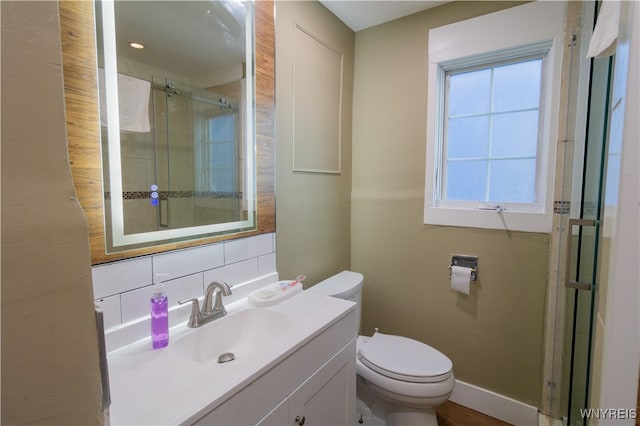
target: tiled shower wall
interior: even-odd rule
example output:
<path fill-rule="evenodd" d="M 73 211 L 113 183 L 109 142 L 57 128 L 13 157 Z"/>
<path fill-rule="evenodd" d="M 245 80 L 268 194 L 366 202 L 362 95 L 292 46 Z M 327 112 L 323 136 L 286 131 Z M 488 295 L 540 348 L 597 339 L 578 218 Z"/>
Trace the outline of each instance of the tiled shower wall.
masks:
<path fill-rule="evenodd" d="M 203 296 L 206 285 L 215 280 L 224 280 L 233 287 L 244 283 L 253 282 L 264 285 L 277 280 L 275 237 L 274 232 L 256 236 L 130 259 L 92 267 L 92 272 L 95 303 L 103 309 L 107 339 L 128 324 L 141 323 L 148 321 L 150 309 L 150 301 L 155 274 L 168 274 L 159 276 L 164 285 L 169 301 L 169 308 L 175 310 L 179 300 L 190 298 L 198 298 Z M 246 291 L 237 291 L 225 298 L 227 304 L 245 296 Z M 170 315 L 171 326 L 185 319 L 185 313 Z M 143 338 L 149 333 L 144 323 L 139 329 L 145 331 L 137 338 Z"/>

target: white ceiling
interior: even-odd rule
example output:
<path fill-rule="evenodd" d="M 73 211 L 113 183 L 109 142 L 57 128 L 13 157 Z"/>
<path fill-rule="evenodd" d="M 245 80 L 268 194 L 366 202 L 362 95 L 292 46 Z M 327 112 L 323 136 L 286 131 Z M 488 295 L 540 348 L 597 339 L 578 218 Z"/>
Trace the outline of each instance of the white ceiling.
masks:
<path fill-rule="evenodd" d="M 413 0 L 406 1 L 400 0 L 319 0 L 322 4 L 340 19 L 355 32 L 424 10 L 441 5 L 449 1 L 435 1 Z"/>
<path fill-rule="evenodd" d="M 173 73 L 187 79 L 205 74 L 214 70 L 246 62 L 245 21 L 245 6 L 240 2 L 192 1 L 164 1 L 115 1 L 115 15 L 117 50 L 119 57 L 128 58 L 134 63 L 142 64 Z M 131 48 L 129 42 L 133 41 L 141 43 L 146 47 L 140 50 Z"/>
<path fill-rule="evenodd" d="M 124 1 L 116 2 L 116 17 L 118 48 L 119 55 L 128 57 L 136 63 L 140 63 L 173 72 L 186 78 L 203 73 L 207 70 L 222 68 L 227 65 L 244 62 L 244 10 L 239 11 L 224 5 L 237 5 L 237 1 L 224 3 L 196 1 L 189 2 L 189 7 L 185 7 L 186 1 Z M 446 3 L 448 1 L 402 0 L 319 0 L 326 7 L 355 32 L 367 28 Z M 145 45 L 145 49 L 139 51 L 128 46 L 129 41 L 137 41 Z"/>

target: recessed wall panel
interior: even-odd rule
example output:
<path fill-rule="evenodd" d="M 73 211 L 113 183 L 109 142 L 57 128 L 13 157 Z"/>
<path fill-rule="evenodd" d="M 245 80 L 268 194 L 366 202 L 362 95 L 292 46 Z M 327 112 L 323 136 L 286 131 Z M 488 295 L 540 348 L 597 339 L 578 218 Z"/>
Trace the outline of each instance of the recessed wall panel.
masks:
<path fill-rule="evenodd" d="M 341 135 L 342 69 L 343 55 L 335 51 L 321 40 L 296 24 L 294 30 L 293 93 L 294 113 L 293 128 L 293 170 L 298 171 L 327 173 L 341 173 Z"/>

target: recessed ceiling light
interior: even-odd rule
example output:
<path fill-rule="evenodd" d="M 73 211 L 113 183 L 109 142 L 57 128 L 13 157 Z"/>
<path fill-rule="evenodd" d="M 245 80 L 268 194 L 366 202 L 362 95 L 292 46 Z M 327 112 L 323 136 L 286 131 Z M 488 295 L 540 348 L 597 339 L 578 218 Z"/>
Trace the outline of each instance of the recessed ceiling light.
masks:
<path fill-rule="evenodd" d="M 144 47 L 144 45 L 140 43 L 136 42 L 130 42 L 129 44 L 132 48 L 139 49 L 143 49 Z"/>

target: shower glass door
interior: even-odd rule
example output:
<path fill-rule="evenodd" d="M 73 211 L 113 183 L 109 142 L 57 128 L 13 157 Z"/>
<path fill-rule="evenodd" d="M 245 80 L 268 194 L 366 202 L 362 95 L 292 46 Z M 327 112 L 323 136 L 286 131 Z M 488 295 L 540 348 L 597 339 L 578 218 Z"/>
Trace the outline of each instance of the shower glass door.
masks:
<path fill-rule="evenodd" d="M 240 221 L 248 219 L 248 213 L 243 201 L 245 181 L 245 135 L 243 131 L 242 107 L 240 103 L 245 88 L 243 79 L 212 88 L 200 89 L 174 79 L 166 79 L 160 84 L 155 84 L 154 95 L 156 134 L 157 184 L 159 188 L 159 222 L 161 227 L 171 229 Z"/>
<path fill-rule="evenodd" d="M 594 331 L 594 318 L 598 272 L 598 261 L 605 168 L 607 158 L 606 153 L 611 74 L 612 62 L 611 58 L 596 58 L 592 61 L 586 133 L 580 200 L 572 200 L 572 204 L 577 203 L 579 207 L 569 221 L 567 232 L 568 239 L 566 293 L 566 319 L 564 370 L 567 395 L 566 396 L 567 425 L 587 425 L 587 420 L 581 411 L 589 407 L 589 395 L 592 346 Z"/>

